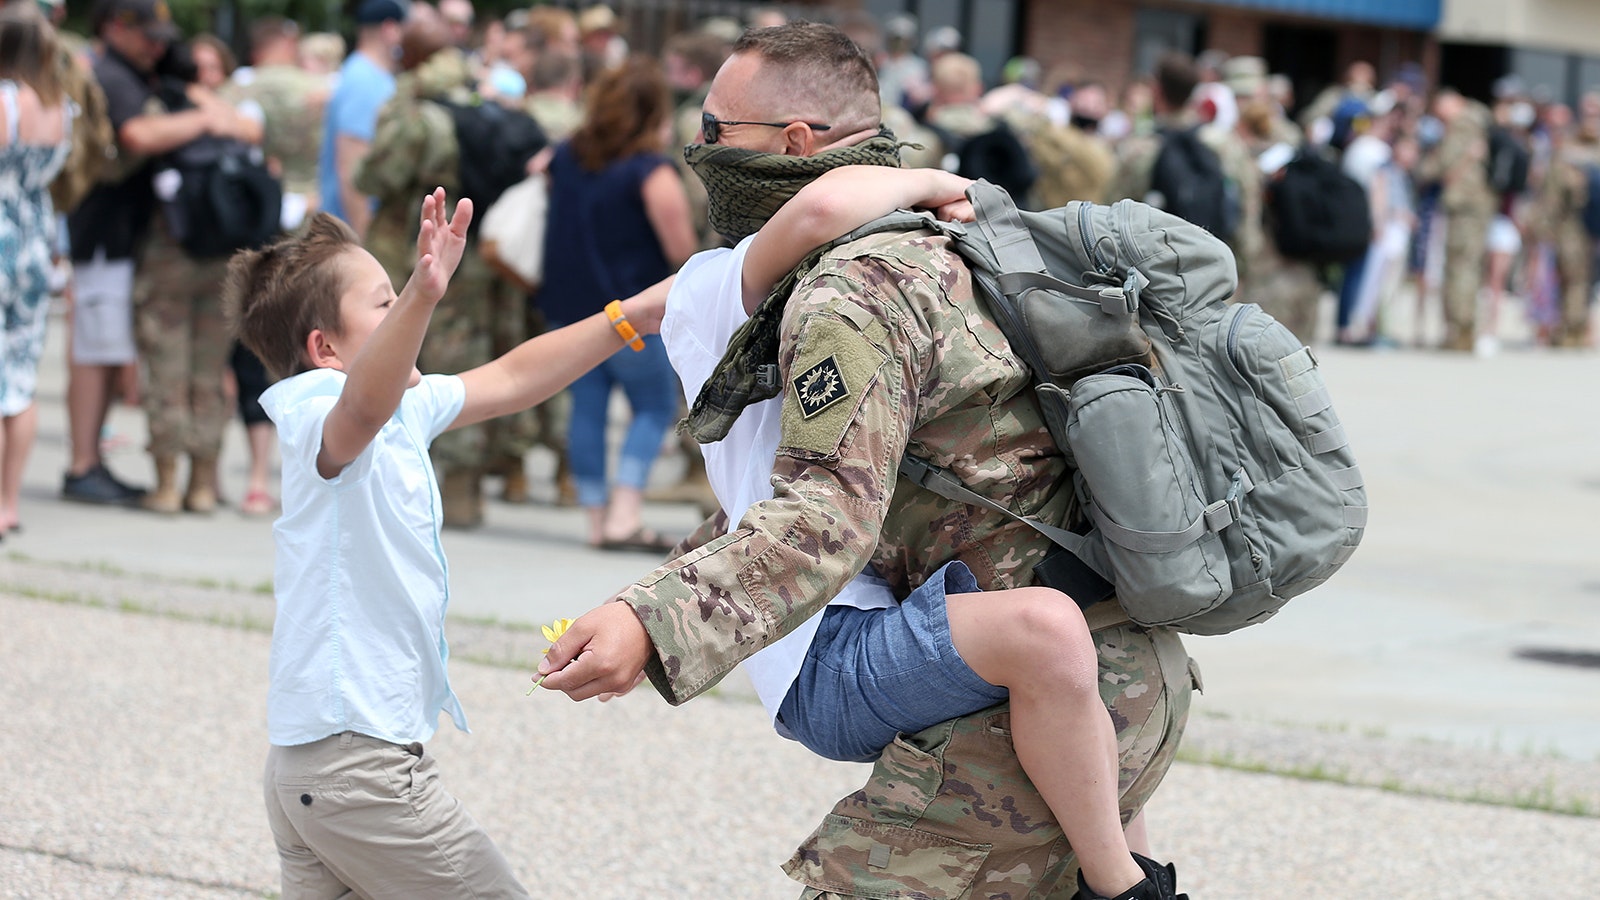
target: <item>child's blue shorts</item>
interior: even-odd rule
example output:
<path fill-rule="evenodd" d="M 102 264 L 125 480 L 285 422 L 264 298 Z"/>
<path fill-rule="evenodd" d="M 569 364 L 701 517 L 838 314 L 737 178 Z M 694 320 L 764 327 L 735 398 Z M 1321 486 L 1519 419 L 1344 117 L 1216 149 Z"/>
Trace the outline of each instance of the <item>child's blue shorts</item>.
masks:
<path fill-rule="evenodd" d="M 972 670 L 953 647 L 946 607 L 947 594 L 978 592 L 979 587 L 966 564 L 951 561 L 895 608 L 863 609 L 846 606 L 828 606 L 795 683 L 779 708 L 781 723 L 808 749 L 832 760 L 873 761 L 899 732 L 911 733 L 1007 700 L 1007 689 L 986 683 Z"/>

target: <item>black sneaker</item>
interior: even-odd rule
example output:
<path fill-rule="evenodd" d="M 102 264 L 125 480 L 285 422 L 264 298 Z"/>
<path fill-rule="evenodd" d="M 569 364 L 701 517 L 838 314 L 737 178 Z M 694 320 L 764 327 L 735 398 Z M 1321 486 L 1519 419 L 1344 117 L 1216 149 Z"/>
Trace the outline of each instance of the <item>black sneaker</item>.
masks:
<path fill-rule="evenodd" d="M 1189 900 L 1188 895 L 1177 893 L 1176 887 L 1175 868 L 1172 864 L 1161 864 L 1134 852 L 1133 857 L 1147 876 L 1137 884 L 1114 897 L 1108 898 L 1097 893 L 1088 886 L 1080 869 L 1078 877 L 1078 891 L 1077 900 Z"/>
<path fill-rule="evenodd" d="M 126 506 L 136 504 L 146 491 L 126 484 L 117 479 L 103 464 L 98 463 L 82 475 L 73 475 L 69 472 L 64 476 L 61 498 L 68 501 L 101 505 Z"/>

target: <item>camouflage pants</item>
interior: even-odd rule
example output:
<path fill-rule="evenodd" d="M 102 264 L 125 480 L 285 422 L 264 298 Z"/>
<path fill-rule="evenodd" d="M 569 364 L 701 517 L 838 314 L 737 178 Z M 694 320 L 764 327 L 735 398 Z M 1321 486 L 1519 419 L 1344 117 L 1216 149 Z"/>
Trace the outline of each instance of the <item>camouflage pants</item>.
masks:
<path fill-rule="evenodd" d="M 419 352 L 418 367 L 424 373 L 458 374 L 490 361 L 493 343 L 491 325 L 493 305 L 490 295 L 495 278 L 473 249 L 469 248 L 447 290 L 435 310 Z M 455 469 L 481 469 L 487 462 L 487 429 L 486 422 L 444 433 L 431 446 L 430 454 L 436 466 L 443 471 Z"/>
<path fill-rule="evenodd" d="M 1581 224 L 1565 224 L 1557 233 L 1556 256 L 1561 288 L 1560 321 L 1559 331 L 1552 337 L 1558 346 L 1584 346 L 1589 330 L 1589 310 L 1591 295 L 1591 269 L 1593 264 L 1595 243 Z"/>
<path fill-rule="evenodd" d="M 501 279 L 495 276 L 488 284 L 490 344 L 490 358 L 499 358 L 539 332 L 529 329 L 525 295 Z M 536 409 L 521 411 L 486 422 L 485 452 L 487 460 L 521 459 L 539 438 L 540 422 L 536 415 Z"/>
<path fill-rule="evenodd" d="M 1484 281 L 1484 265 L 1489 218 L 1470 214 L 1452 212 L 1447 215 L 1442 295 L 1446 328 L 1446 348 L 1460 350 L 1471 350 L 1475 336 L 1478 293 Z"/>
<path fill-rule="evenodd" d="M 186 453 L 199 458 L 214 458 L 220 454 L 224 432 L 233 408 L 223 393 L 232 340 L 220 297 L 228 259 L 194 260 L 158 225 L 140 261 L 134 292 L 135 338 L 147 379 L 142 402 L 148 419 L 149 451 L 155 457 L 171 457 Z"/>
<path fill-rule="evenodd" d="M 884 751 L 863 789 L 841 800 L 783 868 L 791 877 L 806 884 L 802 899 L 917 897 L 933 900 L 986 897 L 1027 897 L 1072 898 L 1076 892 L 1076 861 L 1060 828 L 1017 761 L 1011 739 L 1009 706 L 1001 705 L 909 735 L 901 735 Z M 1119 782 L 1124 824 L 1140 811 L 1172 764 L 1188 713 L 1192 683 L 1189 660 L 1176 633 L 1124 624 L 1094 632 L 1100 655 L 1101 692 L 1115 725 L 1122 767 Z"/>

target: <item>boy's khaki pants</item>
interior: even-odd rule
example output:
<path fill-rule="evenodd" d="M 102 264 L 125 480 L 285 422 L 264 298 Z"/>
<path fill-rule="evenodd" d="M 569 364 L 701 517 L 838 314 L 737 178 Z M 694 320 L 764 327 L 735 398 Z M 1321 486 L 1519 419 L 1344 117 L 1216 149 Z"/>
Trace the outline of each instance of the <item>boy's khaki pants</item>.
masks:
<path fill-rule="evenodd" d="M 461 803 L 440 784 L 435 758 L 418 743 L 401 746 L 349 731 L 305 745 L 270 748 L 264 779 L 265 801 L 280 860 L 283 898 L 290 900 L 359 896 L 371 898 L 528 898 L 505 858 Z"/>

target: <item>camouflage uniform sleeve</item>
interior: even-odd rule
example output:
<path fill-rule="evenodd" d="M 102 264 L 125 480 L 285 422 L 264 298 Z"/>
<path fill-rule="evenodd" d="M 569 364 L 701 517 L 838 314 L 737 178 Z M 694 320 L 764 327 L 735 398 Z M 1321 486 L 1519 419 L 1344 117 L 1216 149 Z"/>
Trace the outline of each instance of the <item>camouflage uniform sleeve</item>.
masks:
<path fill-rule="evenodd" d="M 673 548 L 670 555 L 674 557 L 682 556 L 705 545 L 713 540 L 726 534 L 729 529 L 729 523 L 725 509 L 719 509 L 714 515 L 705 521 Z"/>
<path fill-rule="evenodd" d="M 634 608 L 656 648 L 646 671 L 661 694 L 673 704 L 684 702 L 715 683 L 742 660 L 786 634 L 823 607 L 873 556 L 920 396 L 920 373 L 931 343 L 904 305 L 913 291 L 936 291 L 939 282 L 922 271 L 896 271 L 898 260 L 829 258 L 795 291 L 785 316 L 780 367 L 783 381 L 782 430 L 773 477 L 774 497 L 752 506 L 735 530 L 665 565 L 619 595 Z"/>
<path fill-rule="evenodd" d="M 1129 137 L 1123 143 L 1117 159 L 1115 171 L 1105 196 L 1106 202 L 1111 203 L 1121 199 L 1132 199 L 1143 203 L 1150 190 L 1151 173 L 1159 147 L 1159 140 L 1154 137 Z"/>

